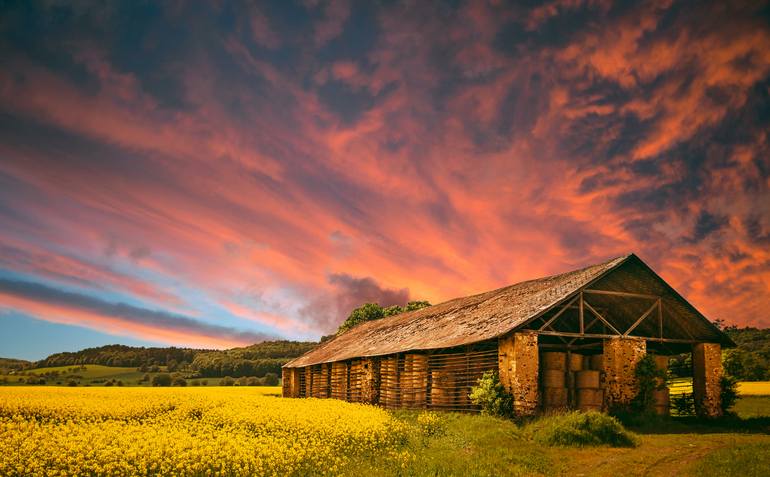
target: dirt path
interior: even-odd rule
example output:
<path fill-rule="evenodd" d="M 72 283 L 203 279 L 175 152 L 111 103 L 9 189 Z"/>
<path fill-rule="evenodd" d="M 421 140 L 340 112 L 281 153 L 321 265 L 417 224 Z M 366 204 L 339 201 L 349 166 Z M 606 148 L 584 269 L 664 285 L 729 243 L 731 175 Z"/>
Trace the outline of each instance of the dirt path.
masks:
<path fill-rule="evenodd" d="M 770 442 L 770 436 L 745 434 L 671 434 L 667 435 L 650 435 L 642 436 L 640 446 L 634 449 L 594 449 L 562 450 L 552 456 L 555 461 L 562 461 L 562 475 L 577 476 L 667 476 L 692 475 L 692 468 L 700 459 L 719 449 L 739 444 L 762 441 Z"/>

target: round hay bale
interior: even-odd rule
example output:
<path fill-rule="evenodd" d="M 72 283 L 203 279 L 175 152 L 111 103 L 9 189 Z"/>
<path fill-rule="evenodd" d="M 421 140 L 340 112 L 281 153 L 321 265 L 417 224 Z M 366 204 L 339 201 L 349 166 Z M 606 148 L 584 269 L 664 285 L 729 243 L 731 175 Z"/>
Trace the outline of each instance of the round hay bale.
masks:
<path fill-rule="evenodd" d="M 590 369 L 595 370 L 601 370 L 603 367 L 603 354 L 599 354 L 595 355 L 591 355 L 590 358 Z"/>
<path fill-rule="evenodd" d="M 561 387 L 557 387 L 553 388 L 545 387 L 543 390 L 543 405 L 547 408 L 563 407 L 567 405 L 568 397 L 568 392 L 567 388 Z"/>
<path fill-rule="evenodd" d="M 543 352 L 541 358 L 542 368 L 546 370 L 562 370 L 562 371 L 566 369 L 566 353 L 562 352 Z"/>
<path fill-rule="evenodd" d="M 596 388 L 586 388 L 582 389 L 576 389 L 576 402 L 579 408 L 581 405 L 596 406 L 601 406 L 603 402 L 603 390 Z"/>
<path fill-rule="evenodd" d="M 599 371 L 595 370 L 583 370 L 575 373 L 575 386 L 577 389 L 586 388 L 600 388 L 600 375 Z"/>
<path fill-rule="evenodd" d="M 660 355 L 655 355 L 654 358 L 655 363 L 657 368 L 661 370 L 667 370 L 668 368 L 669 362 L 669 358 L 668 356 Z"/>
<path fill-rule="evenodd" d="M 670 394 L 668 388 L 658 390 L 653 390 L 653 400 L 656 405 L 664 405 L 668 406 L 670 401 Z"/>
<path fill-rule="evenodd" d="M 543 372 L 543 387 L 550 388 L 565 388 L 565 372 L 562 370 L 558 370 L 545 369 Z"/>
<path fill-rule="evenodd" d="M 575 353 L 571 353 L 569 361 L 569 371 L 579 371 L 583 369 L 583 355 Z"/>

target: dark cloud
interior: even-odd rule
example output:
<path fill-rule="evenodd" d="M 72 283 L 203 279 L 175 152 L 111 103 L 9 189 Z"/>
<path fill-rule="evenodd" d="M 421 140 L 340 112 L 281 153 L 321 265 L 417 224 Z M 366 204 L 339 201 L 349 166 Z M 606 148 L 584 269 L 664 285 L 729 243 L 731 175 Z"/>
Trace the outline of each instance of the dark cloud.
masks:
<path fill-rule="evenodd" d="M 109 317 L 124 322 L 125 326 L 138 325 L 193 336 L 211 337 L 235 342 L 248 343 L 260 342 L 275 337 L 265 334 L 239 330 L 234 328 L 207 323 L 182 315 L 142 308 L 122 303 L 113 303 L 85 295 L 61 290 L 37 283 L 0 278 L 0 292 L 17 297 L 61 308 L 61 313 L 66 316 L 67 310 L 82 311 L 99 316 Z"/>
<path fill-rule="evenodd" d="M 705 210 L 698 215 L 695 223 L 690 240 L 693 242 L 699 242 L 728 225 L 729 219 L 725 216 L 718 216 Z"/>
<path fill-rule="evenodd" d="M 393 289 L 382 287 L 377 281 L 370 277 L 357 277 L 344 273 L 333 273 L 328 276 L 328 282 L 333 288 L 330 294 L 318 298 L 301 311 L 304 316 L 316 322 L 327 333 L 335 330 L 353 309 L 365 303 L 376 303 L 384 307 L 395 305 L 405 305 L 410 299 L 409 289 Z"/>

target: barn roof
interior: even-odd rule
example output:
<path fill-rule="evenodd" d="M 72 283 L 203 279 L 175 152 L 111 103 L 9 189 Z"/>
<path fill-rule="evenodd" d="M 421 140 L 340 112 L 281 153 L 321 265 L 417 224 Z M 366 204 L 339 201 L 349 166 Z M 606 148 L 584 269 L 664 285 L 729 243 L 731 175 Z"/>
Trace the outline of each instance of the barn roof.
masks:
<path fill-rule="evenodd" d="M 724 343 L 729 346 L 732 342 L 658 276 L 633 253 L 570 272 L 523 282 L 475 295 L 454 299 L 422 309 L 360 324 L 288 363 L 283 367 L 300 367 L 361 357 L 379 356 L 415 350 L 427 350 L 456 347 L 493 339 L 525 326 L 570 299 L 582 289 L 601 280 L 605 289 L 625 290 L 627 282 L 643 283 L 645 292 L 651 288 L 669 304 L 667 311 L 678 324 L 674 330 L 699 341 Z M 619 279 L 609 280 L 611 272 L 617 272 Z"/>

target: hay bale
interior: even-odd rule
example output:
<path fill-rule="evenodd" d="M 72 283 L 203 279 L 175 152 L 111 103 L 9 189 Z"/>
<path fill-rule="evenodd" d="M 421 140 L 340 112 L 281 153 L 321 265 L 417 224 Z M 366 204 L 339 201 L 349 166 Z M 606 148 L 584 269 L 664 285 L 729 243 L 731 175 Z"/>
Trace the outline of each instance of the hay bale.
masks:
<path fill-rule="evenodd" d="M 571 353 L 569 360 L 569 371 L 575 372 L 583 369 L 583 355 L 575 353 Z"/>
<path fill-rule="evenodd" d="M 598 370 L 602 370 L 603 366 L 603 354 L 597 354 L 595 355 L 591 355 L 589 358 L 590 365 L 588 369 L 595 370 L 600 371 Z"/>
<path fill-rule="evenodd" d="M 586 388 L 600 388 L 600 372 L 596 370 L 583 370 L 575 373 L 575 386 L 577 389 Z"/>
<path fill-rule="evenodd" d="M 660 355 L 655 355 L 654 358 L 655 363 L 657 368 L 664 371 L 668 369 L 669 362 L 669 358 L 668 356 Z"/>
<path fill-rule="evenodd" d="M 562 370 L 545 369 L 542 374 L 543 380 L 543 387 L 548 388 L 565 388 L 565 372 Z"/>
<path fill-rule="evenodd" d="M 547 408 L 553 408 L 566 407 L 568 400 L 568 390 L 564 387 L 545 387 L 543 390 L 543 405 Z"/>
<path fill-rule="evenodd" d="M 584 388 L 576 390 L 576 402 L 579 409 L 582 406 L 597 406 L 601 407 L 603 402 L 603 390 L 596 388 Z"/>
<path fill-rule="evenodd" d="M 566 369 L 566 353 L 562 352 L 543 352 L 541 358 L 541 364 L 542 369 L 547 370 L 562 370 L 562 371 Z"/>

